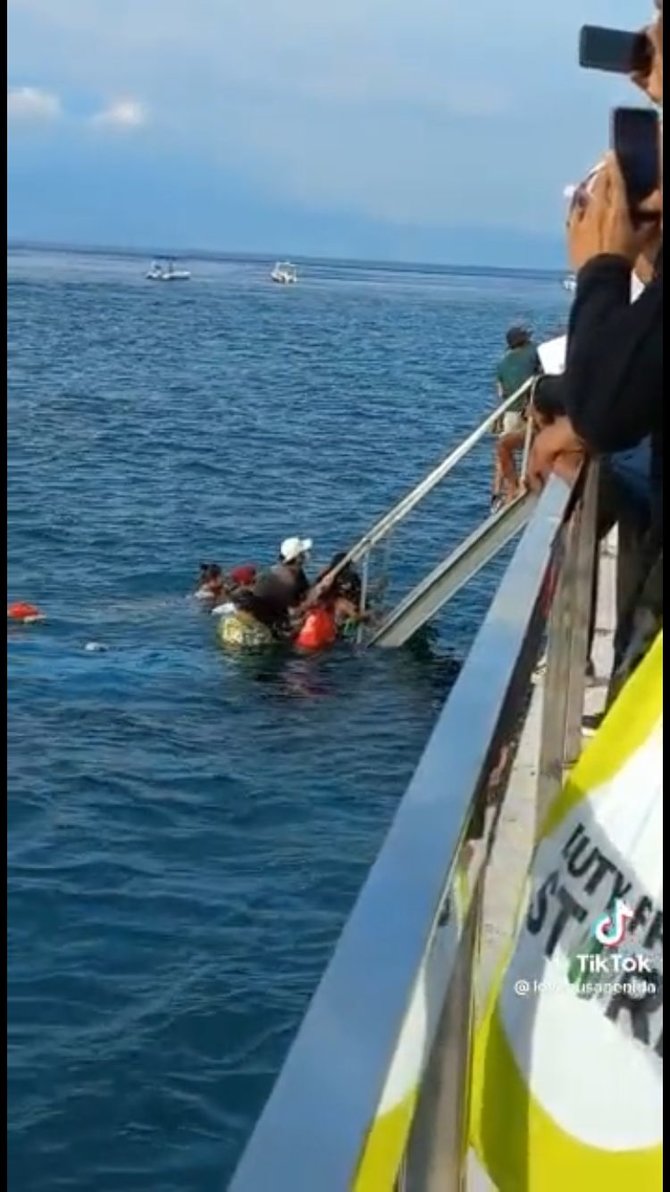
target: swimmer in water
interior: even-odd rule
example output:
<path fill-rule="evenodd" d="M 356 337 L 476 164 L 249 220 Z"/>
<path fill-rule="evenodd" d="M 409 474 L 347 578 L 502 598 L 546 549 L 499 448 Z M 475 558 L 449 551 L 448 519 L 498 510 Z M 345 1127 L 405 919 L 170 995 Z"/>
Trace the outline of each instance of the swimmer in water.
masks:
<path fill-rule="evenodd" d="M 294 640 L 294 645 L 298 650 L 313 651 L 323 649 L 333 645 L 338 635 L 338 628 L 336 608 L 338 598 L 333 589 L 323 593 L 308 610 Z"/>
<path fill-rule="evenodd" d="M 253 564 L 237 566 L 230 572 L 229 581 L 230 579 L 229 590 L 230 596 L 234 600 L 236 593 L 252 588 L 256 582 L 257 574 L 257 569 Z"/>
<path fill-rule="evenodd" d="M 347 564 L 330 580 L 331 575 L 345 558 L 342 552 L 334 556 L 329 565 L 321 574 L 315 585 L 313 598 L 309 601 L 306 613 L 295 638 L 295 644 L 298 649 L 316 650 L 328 647 L 340 636 L 348 636 L 351 629 L 370 619 L 369 611 L 361 609 L 362 584 L 359 576 L 351 564 Z"/>
<path fill-rule="evenodd" d="M 372 621 L 372 614 L 369 608 L 361 608 L 362 592 L 362 581 L 352 563 L 346 564 L 335 576 L 330 586 L 327 578 L 341 565 L 346 556 L 345 552 L 339 552 L 334 556 L 326 569 L 321 574 L 317 582 L 317 589 L 321 584 L 326 592 L 332 589 L 334 597 L 334 610 L 339 636 L 347 637 L 358 625 Z"/>
<path fill-rule="evenodd" d="M 257 570 L 254 565 L 241 565 L 231 571 L 225 582 L 223 600 L 215 604 L 212 610 L 212 616 L 227 616 L 235 614 L 246 594 L 250 592 L 256 580 Z"/>
<path fill-rule="evenodd" d="M 221 568 L 217 564 L 203 563 L 200 567 L 200 572 L 195 594 L 198 599 L 219 601 L 225 597 L 227 593 L 226 586 Z"/>
<path fill-rule="evenodd" d="M 352 563 L 347 563 L 337 574 L 333 582 L 336 591 L 340 596 L 348 598 L 359 608 L 362 591 L 362 582 Z M 329 575 L 338 568 L 346 557 L 345 552 L 339 552 L 333 556 L 328 566 L 318 577 L 317 584 L 327 581 Z"/>

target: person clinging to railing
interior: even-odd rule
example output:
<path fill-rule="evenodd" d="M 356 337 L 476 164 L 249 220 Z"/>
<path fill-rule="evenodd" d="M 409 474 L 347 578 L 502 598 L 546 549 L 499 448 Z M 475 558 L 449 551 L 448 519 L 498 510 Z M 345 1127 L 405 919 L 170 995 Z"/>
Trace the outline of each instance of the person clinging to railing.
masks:
<path fill-rule="evenodd" d="M 516 497 L 519 490 L 519 479 L 516 468 L 515 453 L 523 448 L 526 432 L 525 414 L 527 403 L 525 397 L 520 408 L 508 410 L 494 427 L 497 438 L 494 460 L 494 473 L 491 506 L 493 511 Z M 541 372 L 542 368 L 537 350 L 528 331 L 524 327 L 510 327 L 506 335 L 507 349 L 496 370 L 496 386 L 498 398 L 501 402 L 511 397 L 533 377 Z"/>

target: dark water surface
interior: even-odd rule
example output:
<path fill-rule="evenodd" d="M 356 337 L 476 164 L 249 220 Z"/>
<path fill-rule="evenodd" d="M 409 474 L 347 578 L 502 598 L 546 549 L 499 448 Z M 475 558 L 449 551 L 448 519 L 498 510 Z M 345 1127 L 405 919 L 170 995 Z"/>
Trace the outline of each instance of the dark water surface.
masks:
<path fill-rule="evenodd" d="M 315 538 L 315 566 L 352 540 L 473 426 L 492 400 L 491 375 L 507 325 L 525 319 L 545 338 L 562 330 L 567 302 L 556 279 L 314 265 L 295 289 L 273 288 L 260 264 L 198 262 L 187 285 L 148 285 L 142 263 L 122 258 L 18 253 L 9 256 L 9 598 L 36 601 L 49 615 L 44 625 L 9 630 L 9 1185 L 12 1192 L 213 1192 L 224 1186 L 387 827 L 495 583 L 495 568 L 444 611 L 431 649 L 358 655 L 343 647 L 321 658 L 230 659 L 216 647 L 213 620 L 185 598 L 200 560 L 213 558 L 226 565 L 271 559 L 281 538 L 298 532 Z M 402 591 L 486 512 L 490 467 L 488 444 L 400 532 L 392 554 L 393 591 Z M 103 654 L 84 651 L 91 640 L 109 647 Z"/>

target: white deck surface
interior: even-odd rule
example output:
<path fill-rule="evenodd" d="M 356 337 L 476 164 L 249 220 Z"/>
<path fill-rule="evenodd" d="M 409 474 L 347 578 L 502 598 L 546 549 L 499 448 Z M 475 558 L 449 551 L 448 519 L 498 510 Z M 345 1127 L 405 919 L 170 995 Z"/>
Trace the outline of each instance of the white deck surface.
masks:
<path fill-rule="evenodd" d="M 511 939 L 522 884 L 531 858 L 535 828 L 535 803 L 544 685 L 540 677 L 535 685 L 531 703 L 512 770 L 487 874 L 485 890 L 477 1003 L 479 1012 L 505 946 Z M 603 710 L 613 656 L 613 637 L 615 625 L 616 535 L 611 535 L 601 550 L 601 557 L 596 630 L 592 653 L 597 677 L 586 690 L 585 712 L 592 714 Z M 467 1180 L 467 1192 L 490 1192 L 494 1187 L 471 1154 Z"/>

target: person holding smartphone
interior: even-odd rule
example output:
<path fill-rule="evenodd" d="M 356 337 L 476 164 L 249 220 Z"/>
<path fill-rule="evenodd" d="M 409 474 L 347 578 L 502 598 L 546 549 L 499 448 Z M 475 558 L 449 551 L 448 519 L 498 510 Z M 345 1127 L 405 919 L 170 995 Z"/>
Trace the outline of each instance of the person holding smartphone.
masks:
<path fill-rule="evenodd" d="M 551 472 L 562 466 L 562 461 L 589 452 L 606 454 L 624 451 L 651 437 L 651 526 L 641 554 L 639 575 L 618 641 L 608 704 L 642 657 L 662 622 L 663 351 L 662 332 L 663 285 L 662 266 L 662 130 L 659 125 L 656 158 L 657 187 L 632 209 L 630 179 L 623 176 L 622 161 L 615 152 L 608 155 L 589 183 L 588 192 L 578 187 L 568 216 L 568 250 L 577 275 L 577 291 L 570 318 L 566 367 L 566 415 L 542 431 L 534 442 L 529 461 L 529 483 L 536 488 Z M 663 51 L 662 46 L 662 4 L 658 2 L 656 19 L 646 32 L 650 51 L 645 72 L 635 71 L 631 77 L 655 103 L 662 104 Z M 630 301 L 630 276 L 641 260 L 653 263 L 649 283 L 634 303 Z M 654 148 L 647 143 L 647 158 Z"/>

